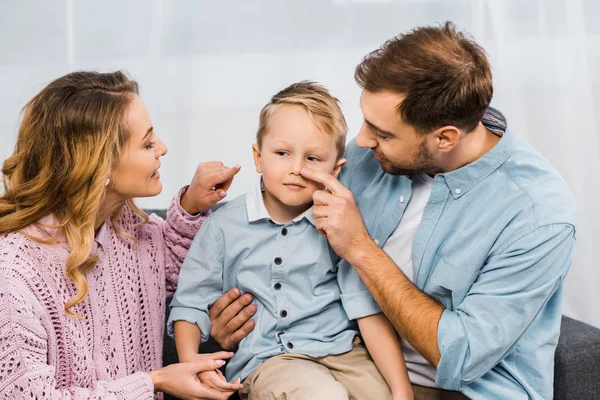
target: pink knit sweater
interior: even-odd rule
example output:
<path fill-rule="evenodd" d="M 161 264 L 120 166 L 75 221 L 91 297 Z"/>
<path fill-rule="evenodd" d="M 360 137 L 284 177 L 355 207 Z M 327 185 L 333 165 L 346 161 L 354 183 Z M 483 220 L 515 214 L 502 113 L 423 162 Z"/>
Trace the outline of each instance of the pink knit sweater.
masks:
<path fill-rule="evenodd" d="M 86 276 L 90 291 L 83 302 L 71 309 L 84 320 L 68 316 L 64 311 L 64 305 L 77 291 L 64 272 L 68 251 L 67 244 L 44 245 L 32 240 L 19 233 L 0 236 L 0 399 L 151 399 L 155 398 L 151 378 L 144 372 L 160 368 L 162 361 L 165 301 L 167 292 L 174 292 L 180 267 L 193 238 L 204 218 L 190 216 L 180 207 L 178 196 L 170 205 L 166 222 L 153 214 L 148 224 L 134 227 L 140 220 L 128 206 L 124 208 L 118 225 L 136 238 L 138 242 L 119 236 L 107 222 L 104 234 L 105 244 L 97 246 L 98 263 Z M 24 229 L 28 234 L 43 238 L 48 238 L 47 232 L 33 225 Z"/>

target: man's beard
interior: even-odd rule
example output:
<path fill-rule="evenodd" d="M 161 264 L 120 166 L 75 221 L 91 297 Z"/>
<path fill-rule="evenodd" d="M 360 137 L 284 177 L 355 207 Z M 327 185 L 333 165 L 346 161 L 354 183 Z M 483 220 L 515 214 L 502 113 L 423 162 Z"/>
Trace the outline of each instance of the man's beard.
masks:
<path fill-rule="evenodd" d="M 413 155 L 411 162 L 401 165 L 397 164 L 378 154 L 381 159 L 380 164 L 382 169 L 387 173 L 393 175 L 403 175 L 422 174 L 426 173 L 431 174 L 438 172 L 439 168 L 434 158 L 427 148 L 425 141 L 422 141 L 417 151 Z"/>

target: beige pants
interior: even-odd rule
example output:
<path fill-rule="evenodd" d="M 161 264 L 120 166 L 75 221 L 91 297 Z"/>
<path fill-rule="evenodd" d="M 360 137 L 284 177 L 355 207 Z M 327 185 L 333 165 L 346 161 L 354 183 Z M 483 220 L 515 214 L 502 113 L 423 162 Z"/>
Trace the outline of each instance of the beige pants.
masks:
<path fill-rule="evenodd" d="M 244 388 L 240 392 L 241 399 L 254 400 L 321 400 L 336 400 L 340 399 L 349 400 L 382 400 L 391 399 L 391 394 L 387 385 L 360 339 L 355 338 L 352 350 L 344 354 L 315 358 L 299 354 L 284 354 L 276 356 L 264 362 L 247 377 L 244 382 Z"/>

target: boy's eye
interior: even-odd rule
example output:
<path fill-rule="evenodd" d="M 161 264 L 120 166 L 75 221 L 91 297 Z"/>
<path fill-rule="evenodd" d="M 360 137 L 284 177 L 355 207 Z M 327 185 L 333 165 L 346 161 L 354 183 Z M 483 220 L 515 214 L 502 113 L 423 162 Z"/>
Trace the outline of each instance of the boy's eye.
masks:
<path fill-rule="evenodd" d="M 276 151 L 275 153 L 278 155 L 283 156 L 287 155 L 287 152 L 285 151 Z"/>
<path fill-rule="evenodd" d="M 309 156 L 306 158 L 310 161 L 320 161 L 320 159 L 318 157 L 314 156 Z"/>
<path fill-rule="evenodd" d="M 144 147 L 149 150 L 150 149 L 154 148 L 155 146 L 155 142 L 153 141 L 151 142 L 150 142 L 146 145 Z"/>

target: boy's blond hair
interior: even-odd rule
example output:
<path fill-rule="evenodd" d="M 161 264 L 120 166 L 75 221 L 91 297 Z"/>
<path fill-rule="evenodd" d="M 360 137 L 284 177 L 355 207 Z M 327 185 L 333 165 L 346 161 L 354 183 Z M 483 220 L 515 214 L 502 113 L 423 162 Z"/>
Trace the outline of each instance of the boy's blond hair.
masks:
<path fill-rule="evenodd" d="M 268 122 L 271 116 L 276 110 L 285 105 L 297 105 L 303 107 L 307 112 L 314 125 L 322 132 L 335 138 L 336 148 L 338 152 L 338 159 L 341 158 L 345 150 L 345 146 L 346 136 L 348 128 L 337 99 L 333 97 L 325 87 L 317 83 L 309 81 L 303 81 L 293 84 L 282 90 L 272 97 L 270 102 L 264 106 L 260 113 L 259 122 L 259 126 L 256 138 L 259 149 L 262 144 L 262 140 L 266 133 L 268 128 Z"/>

